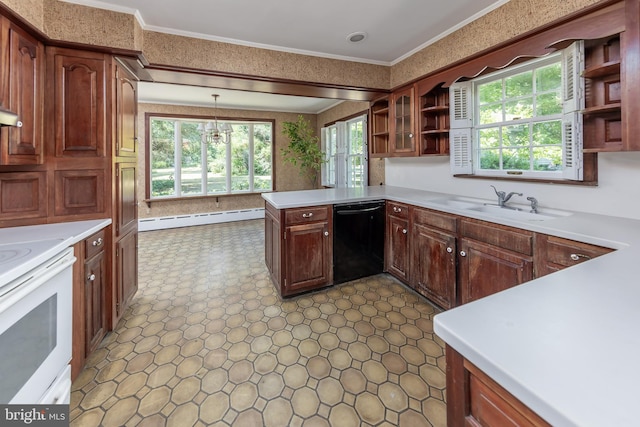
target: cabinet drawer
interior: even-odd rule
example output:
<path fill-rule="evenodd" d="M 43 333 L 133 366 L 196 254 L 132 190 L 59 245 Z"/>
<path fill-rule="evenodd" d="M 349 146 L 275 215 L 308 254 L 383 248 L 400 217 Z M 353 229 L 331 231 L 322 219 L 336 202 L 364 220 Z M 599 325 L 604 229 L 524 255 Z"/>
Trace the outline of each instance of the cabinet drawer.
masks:
<path fill-rule="evenodd" d="M 461 230 L 461 235 L 468 238 L 522 254 L 533 255 L 533 232 L 528 231 L 482 221 L 465 218 L 461 220 L 460 226 Z"/>
<path fill-rule="evenodd" d="M 386 201 L 386 209 L 387 215 L 391 215 L 397 217 L 397 218 L 408 219 L 409 206 L 404 204 L 394 202 Z"/>
<path fill-rule="evenodd" d="M 612 249 L 587 244 L 555 237 L 551 236 L 546 236 L 546 246 L 545 244 L 547 262 L 566 267 L 572 266 L 599 256 L 603 255 L 612 251 Z"/>
<path fill-rule="evenodd" d="M 105 244 L 105 229 L 102 229 L 93 235 L 84 240 L 85 248 L 86 259 L 90 259 L 95 255 L 104 250 Z"/>
<path fill-rule="evenodd" d="M 414 224 L 419 225 L 429 226 L 456 233 L 457 228 L 457 221 L 455 216 L 431 210 L 420 208 L 415 208 L 413 211 L 412 217 Z"/>
<path fill-rule="evenodd" d="M 330 215 L 331 210 L 331 206 L 318 206 L 314 207 L 310 207 L 291 209 L 287 209 L 285 213 L 285 221 L 286 225 L 290 225 L 307 223 L 321 221 L 327 221 Z"/>

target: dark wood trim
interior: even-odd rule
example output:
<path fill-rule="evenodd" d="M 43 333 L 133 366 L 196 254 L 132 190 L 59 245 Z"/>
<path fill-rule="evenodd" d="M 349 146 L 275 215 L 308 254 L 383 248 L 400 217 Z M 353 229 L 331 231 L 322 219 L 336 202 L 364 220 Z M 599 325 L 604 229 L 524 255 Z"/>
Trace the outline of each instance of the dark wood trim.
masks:
<path fill-rule="evenodd" d="M 361 111 L 342 118 L 326 123 L 321 127 L 325 127 L 330 126 L 338 122 L 342 121 L 346 121 L 363 115 L 367 115 L 369 111 L 370 110 L 363 110 Z"/>
<path fill-rule="evenodd" d="M 446 379 L 447 401 L 446 407 L 447 415 L 447 427 L 461 427 L 465 426 L 465 419 L 467 414 L 469 414 L 468 381 L 468 373 L 464 368 L 464 358 L 448 344 L 445 346 L 446 368 Z"/>
<path fill-rule="evenodd" d="M 213 119 L 214 117 L 210 115 L 202 115 L 161 113 L 145 112 L 145 197 L 144 202 L 150 207 L 152 203 L 156 202 L 169 201 L 190 200 L 215 197 L 240 196 L 260 194 L 264 192 L 230 193 L 192 196 L 184 197 L 151 198 L 151 172 L 150 155 L 151 151 L 150 134 L 150 120 L 152 117 L 163 118 L 161 117 L 180 119 Z M 243 122 L 267 122 L 272 124 L 272 140 L 271 147 L 272 169 L 272 191 L 276 191 L 276 172 L 275 163 L 276 131 L 276 120 L 267 118 L 222 117 L 217 115 L 218 120 L 238 121 Z"/>
<path fill-rule="evenodd" d="M 623 100 L 622 115 L 622 140 L 626 150 L 640 150 L 640 142 L 638 138 L 640 130 L 640 89 L 640 0 L 625 0 L 625 11 L 626 23 L 625 32 L 621 35 L 623 58 L 621 72 L 621 83 L 623 96 L 627 101 Z"/>

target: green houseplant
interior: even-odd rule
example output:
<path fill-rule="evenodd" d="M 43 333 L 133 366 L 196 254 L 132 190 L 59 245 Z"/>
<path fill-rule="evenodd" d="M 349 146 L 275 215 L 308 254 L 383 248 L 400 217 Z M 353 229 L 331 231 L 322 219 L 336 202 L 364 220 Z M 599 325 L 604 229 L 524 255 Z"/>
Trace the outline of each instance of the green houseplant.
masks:
<path fill-rule="evenodd" d="M 321 150 L 318 137 L 310 126 L 310 122 L 300 114 L 295 122 L 283 122 L 283 135 L 289 138 L 289 144 L 280 150 L 285 161 L 299 167 L 299 171 L 300 175 L 310 180 L 312 186 L 315 187 L 320 170 L 322 165 L 325 161 L 325 153 Z"/>

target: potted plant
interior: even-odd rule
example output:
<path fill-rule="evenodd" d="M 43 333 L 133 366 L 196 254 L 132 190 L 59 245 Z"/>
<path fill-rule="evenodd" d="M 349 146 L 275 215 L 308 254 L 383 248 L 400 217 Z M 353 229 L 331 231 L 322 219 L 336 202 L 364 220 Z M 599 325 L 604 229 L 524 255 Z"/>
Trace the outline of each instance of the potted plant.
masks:
<path fill-rule="evenodd" d="M 312 186 L 315 188 L 317 181 L 318 175 L 325 160 L 325 153 L 321 150 L 318 137 L 310 126 L 310 122 L 300 114 L 295 122 L 283 122 L 283 135 L 289 138 L 289 143 L 286 147 L 281 149 L 284 160 L 300 168 L 300 175 L 310 180 Z"/>

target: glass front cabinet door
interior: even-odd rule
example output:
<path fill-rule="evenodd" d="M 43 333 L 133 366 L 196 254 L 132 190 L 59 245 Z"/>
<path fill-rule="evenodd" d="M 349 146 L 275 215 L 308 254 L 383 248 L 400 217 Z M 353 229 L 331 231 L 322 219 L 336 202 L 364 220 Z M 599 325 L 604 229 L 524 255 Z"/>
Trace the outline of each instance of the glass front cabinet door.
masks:
<path fill-rule="evenodd" d="M 416 139 L 414 136 L 414 119 L 415 115 L 414 110 L 414 86 L 400 91 L 393 94 L 392 111 L 392 119 L 391 123 L 393 127 L 391 134 L 391 145 L 392 155 L 397 156 L 411 156 L 416 155 Z"/>

